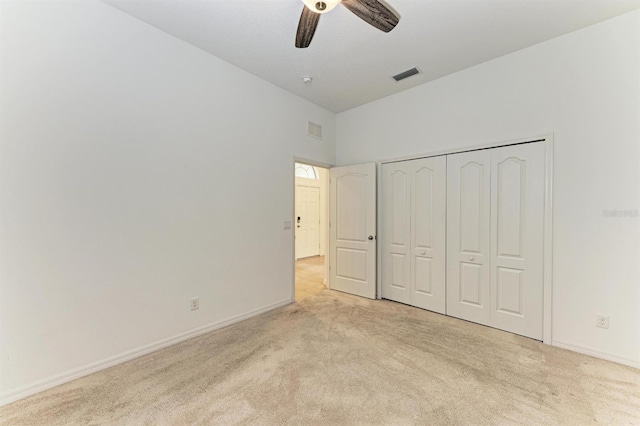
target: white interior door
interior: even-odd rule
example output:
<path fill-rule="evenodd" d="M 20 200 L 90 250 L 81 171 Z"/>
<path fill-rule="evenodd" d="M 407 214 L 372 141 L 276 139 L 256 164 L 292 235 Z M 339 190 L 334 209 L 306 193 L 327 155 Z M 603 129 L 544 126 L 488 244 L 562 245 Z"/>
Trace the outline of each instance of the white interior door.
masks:
<path fill-rule="evenodd" d="M 490 188 L 491 154 L 490 149 L 472 152 L 448 155 L 447 160 L 447 300 L 446 308 L 449 315 L 489 326 L 491 314 L 490 293 L 490 212 L 491 197 Z"/>
<path fill-rule="evenodd" d="M 491 290 L 492 326 L 518 334 L 541 340 L 543 333 L 543 302 L 544 223 L 545 147 L 542 142 L 491 149 Z"/>
<path fill-rule="evenodd" d="M 332 168 L 330 174 L 330 284 L 331 289 L 375 299 L 376 287 L 376 167 L 374 163 Z"/>
<path fill-rule="evenodd" d="M 382 254 L 382 297 L 441 313 L 445 313 L 446 237 L 446 157 L 433 157 L 423 159 L 383 164 L 382 171 L 383 220 L 381 240 Z"/>
<path fill-rule="evenodd" d="M 320 189 L 316 187 L 311 187 L 300 185 L 296 185 L 295 204 L 296 225 L 295 232 L 295 251 L 297 259 L 320 255 Z"/>

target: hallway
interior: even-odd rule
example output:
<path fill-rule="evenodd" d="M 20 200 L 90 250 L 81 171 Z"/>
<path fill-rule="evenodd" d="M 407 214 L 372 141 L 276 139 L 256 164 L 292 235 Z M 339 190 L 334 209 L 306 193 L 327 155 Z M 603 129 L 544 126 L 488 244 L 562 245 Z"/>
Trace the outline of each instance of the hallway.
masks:
<path fill-rule="evenodd" d="M 298 302 L 312 296 L 316 296 L 327 287 L 323 283 L 324 278 L 325 264 L 325 256 L 314 256 L 297 260 L 295 267 L 295 298 Z"/>

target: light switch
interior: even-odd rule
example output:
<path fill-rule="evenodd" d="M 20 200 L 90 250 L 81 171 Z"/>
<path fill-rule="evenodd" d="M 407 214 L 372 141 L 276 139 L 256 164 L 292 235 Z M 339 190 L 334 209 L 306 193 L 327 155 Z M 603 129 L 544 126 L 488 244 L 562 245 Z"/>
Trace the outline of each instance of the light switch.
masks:
<path fill-rule="evenodd" d="M 284 230 L 291 230 L 292 228 L 292 222 L 290 221 L 285 221 L 284 224 Z"/>

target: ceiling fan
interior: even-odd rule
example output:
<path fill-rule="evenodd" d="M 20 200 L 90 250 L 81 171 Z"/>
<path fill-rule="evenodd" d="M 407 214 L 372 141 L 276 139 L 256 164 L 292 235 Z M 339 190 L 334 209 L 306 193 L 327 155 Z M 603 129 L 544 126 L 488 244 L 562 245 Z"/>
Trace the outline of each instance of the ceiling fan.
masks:
<path fill-rule="evenodd" d="M 340 3 L 361 19 L 382 31 L 387 32 L 391 31 L 399 22 L 399 18 L 390 10 L 378 0 L 326 0 L 322 1 L 314 0 L 302 0 L 304 4 L 304 8 L 301 15 L 297 31 L 295 45 L 298 48 L 305 48 L 310 45 L 321 15 L 330 11 Z"/>

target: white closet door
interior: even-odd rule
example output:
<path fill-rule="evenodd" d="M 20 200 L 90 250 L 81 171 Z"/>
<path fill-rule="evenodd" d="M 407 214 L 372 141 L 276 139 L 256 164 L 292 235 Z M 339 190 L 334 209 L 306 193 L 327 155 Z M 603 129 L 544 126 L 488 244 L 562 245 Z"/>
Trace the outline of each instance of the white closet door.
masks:
<path fill-rule="evenodd" d="M 492 326 L 518 334 L 541 340 L 543 331 L 543 261 L 545 157 L 545 148 L 542 142 L 491 149 L 491 178 L 492 184 L 491 211 L 491 290 Z"/>
<path fill-rule="evenodd" d="M 411 161 L 411 176 L 412 180 L 411 191 L 411 304 L 418 307 L 445 314 L 446 238 L 446 157 L 442 156 Z"/>
<path fill-rule="evenodd" d="M 491 312 L 490 293 L 490 205 L 491 201 L 490 188 L 491 154 L 490 150 L 447 155 L 447 314 L 452 316 L 482 324 L 489 325 Z"/>
<path fill-rule="evenodd" d="M 383 220 L 381 233 L 382 261 L 382 298 L 409 304 L 411 303 L 411 275 L 410 271 L 411 251 L 410 231 L 411 223 L 410 211 L 411 207 L 411 170 L 410 161 L 382 164 L 382 210 Z"/>
<path fill-rule="evenodd" d="M 382 195 L 383 217 L 381 241 L 382 251 L 382 297 L 388 299 L 441 313 L 445 313 L 446 233 L 446 157 L 434 157 L 423 159 L 384 164 L 382 168 Z"/>

